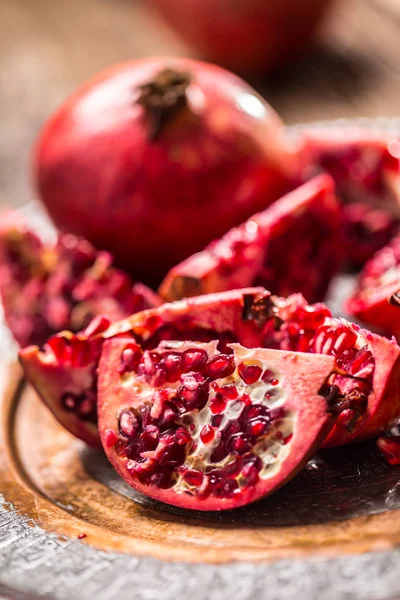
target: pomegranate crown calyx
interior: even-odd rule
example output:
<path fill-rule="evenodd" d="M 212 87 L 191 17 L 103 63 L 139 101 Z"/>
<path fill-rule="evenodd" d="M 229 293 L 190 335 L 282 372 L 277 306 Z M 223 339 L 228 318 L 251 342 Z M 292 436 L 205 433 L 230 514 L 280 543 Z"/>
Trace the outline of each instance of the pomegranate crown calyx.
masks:
<path fill-rule="evenodd" d="M 167 68 L 160 71 L 151 81 L 140 86 L 140 94 L 137 102 L 144 107 L 149 119 L 149 139 L 153 141 L 157 140 L 167 125 L 184 109 L 188 107 L 187 102 L 187 89 L 193 79 L 189 73 L 175 70 L 170 68 Z"/>

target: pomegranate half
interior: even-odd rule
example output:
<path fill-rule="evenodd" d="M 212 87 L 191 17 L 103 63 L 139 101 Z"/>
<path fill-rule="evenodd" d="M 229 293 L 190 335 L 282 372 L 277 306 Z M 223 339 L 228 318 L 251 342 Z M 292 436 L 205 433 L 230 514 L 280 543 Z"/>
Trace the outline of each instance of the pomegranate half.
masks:
<path fill-rule="evenodd" d="M 99 368 L 99 428 L 104 449 L 110 461 L 120 475 L 133 487 L 149 496 L 173 505 L 196 510 L 218 510 L 231 509 L 251 503 L 273 492 L 294 476 L 319 447 L 334 422 L 332 409 L 322 391 L 335 366 L 335 357 L 264 349 L 247 349 L 237 344 L 230 345 L 233 354 L 220 353 L 216 341 L 205 344 L 189 342 L 163 342 L 159 347 L 144 352 L 128 338 L 115 338 L 105 342 Z"/>
<path fill-rule="evenodd" d="M 213 242 L 203 251 L 192 256 L 171 269 L 159 289 L 160 295 L 169 301 L 201 294 L 235 289 L 241 286 L 262 285 L 275 294 L 286 296 L 294 292 L 300 292 L 311 302 L 323 299 L 332 278 L 339 268 L 342 257 L 341 231 L 342 225 L 342 214 L 335 197 L 333 180 L 327 175 L 321 175 L 301 186 L 262 212 L 254 215 L 239 227 L 231 230 L 220 239 Z"/>
<path fill-rule="evenodd" d="M 130 271 L 137 280 L 156 285 L 172 266 L 180 262 L 275 200 L 287 189 L 292 160 L 286 146 L 281 121 L 268 104 L 246 83 L 234 75 L 216 66 L 182 58 L 152 58 L 118 65 L 101 73 L 71 96 L 46 124 L 38 142 L 35 157 L 35 176 L 40 196 L 56 226 L 65 231 L 84 236 L 96 247 L 111 251 L 118 265 Z"/>

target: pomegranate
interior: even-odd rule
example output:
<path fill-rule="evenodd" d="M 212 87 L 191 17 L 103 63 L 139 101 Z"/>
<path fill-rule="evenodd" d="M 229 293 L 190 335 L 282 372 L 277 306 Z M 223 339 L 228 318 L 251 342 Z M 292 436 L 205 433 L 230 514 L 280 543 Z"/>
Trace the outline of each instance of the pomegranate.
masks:
<path fill-rule="evenodd" d="M 33 346 L 20 352 L 20 359 L 26 375 L 42 399 L 66 428 L 89 443 L 98 443 L 96 406 L 97 386 L 96 373 L 104 339 L 131 336 L 132 342 L 142 350 L 150 350 L 157 347 L 162 341 L 194 341 L 206 343 L 217 339 L 219 351 L 229 354 L 229 343 L 237 342 L 248 348 L 268 348 L 334 356 L 338 367 L 330 380 L 332 396 L 340 401 L 340 415 L 325 445 L 336 445 L 376 436 L 400 413 L 400 398 L 395 392 L 400 376 L 400 348 L 396 343 L 364 330 L 346 320 L 333 318 L 328 308 L 322 302 L 310 306 L 299 293 L 286 299 L 274 296 L 259 287 L 194 297 L 143 312 L 109 326 L 100 318 L 82 334 L 74 335 L 67 332 L 52 337 L 42 351 Z M 81 402 L 85 411 L 91 407 L 90 435 L 87 423 L 79 414 Z M 134 358 L 127 356 L 128 367 Z"/>
<path fill-rule="evenodd" d="M 384 248 L 379 251 L 365 266 L 359 277 L 357 287 L 353 295 L 346 304 L 347 311 L 362 321 L 395 336 L 400 340 L 400 236 L 397 236 Z"/>
<path fill-rule="evenodd" d="M 279 2 L 272 0 L 151 0 L 151 4 L 158 9 L 166 20 L 180 35 L 206 58 L 235 70 L 243 71 L 272 70 L 297 58 L 309 41 L 320 21 L 332 4 L 332 0 L 309 0 L 302 2 L 295 0 L 286 0 Z"/>
<path fill-rule="evenodd" d="M 54 222 L 60 229 L 85 237 L 98 248 L 112 251 L 118 265 L 127 269 L 139 280 L 152 285 L 158 284 L 169 268 L 186 258 L 275 200 L 287 189 L 292 166 L 280 119 L 252 88 L 234 75 L 215 66 L 187 59 L 153 58 L 116 66 L 101 73 L 72 96 L 46 124 L 38 142 L 35 160 L 35 175 L 40 196 Z"/>
<path fill-rule="evenodd" d="M 63 426 L 74 435 L 91 445 L 100 445 L 97 426 L 97 369 L 104 340 L 110 337 L 129 334 L 142 348 L 153 348 L 163 340 L 191 340 L 204 342 L 219 339 L 222 350 L 230 342 L 238 341 L 247 346 L 259 346 L 263 335 L 262 331 L 268 314 L 269 294 L 260 288 L 198 297 L 190 300 L 163 305 L 158 309 L 142 312 L 130 318 L 111 325 L 107 320 L 98 318 L 84 331 L 75 335 L 66 331 L 50 338 L 42 351 L 35 345 L 20 351 L 20 360 L 26 376 L 44 402 Z"/>
<path fill-rule="evenodd" d="M 112 256 L 106 252 L 97 252 L 86 240 L 69 235 L 61 235 L 54 246 L 44 245 L 39 237 L 25 226 L 17 216 L 7 215 L 0 230 L 0 293 L 6 321 L 19 345 L 23 347 L 32 344 L 42 345 L 50 335 L 63 329 L 80 330 L 87 326 L 94 316 L 101 313 L 106 315 L 112 320 L 118 320 L 135 312 L 161 304 L 161 300 L 152 291 L 141 284 L 133 285 L 128 275 L 112 266 Z"/>
<path fill-rule="evenodd" d="M 194 255 L 172 269 L 160 286 L 159 294 L 169 301 L 200 294 L 234 289 L 243 285 L 262 285 L 276 294 L 285 296 L 293 292 L 301 292 L 311 301 L 322 300 L 331 280 L 340 265 L 342 252 L 340 240 L 341 222 L 341 213 L 334 195 L 332 179 L 327 175 L 320 175 L 289 194 L 262 212 L 253 216 L 239 227 L 231 230 L 219 240 L 212 243 L 203 251 Z"/>
<path fill-rule="evenodd" d="M 153 350 L 143 352 L 128 338 L 115 338 L 105 342 L 99 368 L 99 428 L 104 449 L 112 465 L 129 484 L 146 495 L 176 506 L 200 510 L 217 510 L 230 509 L 251 503 L 271 493 L 294 476 L 320 445 L 333 423 L 332 406 L 323 395 L 327 380 L 336 365 L 333 356 L 311 355 L 266 349 L 248 349 L 238 344 L 229 345 L 234 355 L 218 352 L 217 343 L 165 342 Z"/>
<path fill-rule="evenodd" d="M 400 143 L 388 135 L 358 127 L 339 127 L 333 128 L 321 127 L 302 131 L 297 137 L 299 163 L 298 168 L 303 181 L 322 171 L 328 172 L 335 180 L 338 193 L 345 205 L 344 213 L 345 221 L 345 253 L 353 267 L 360 267 L 379 249 L 388 242 L 397 227 L 400 215 Z"/>

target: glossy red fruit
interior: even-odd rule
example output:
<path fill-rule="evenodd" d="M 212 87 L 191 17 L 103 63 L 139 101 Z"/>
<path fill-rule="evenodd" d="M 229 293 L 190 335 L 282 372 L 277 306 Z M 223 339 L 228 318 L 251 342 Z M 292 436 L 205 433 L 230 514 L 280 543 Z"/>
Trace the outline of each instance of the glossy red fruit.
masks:
<path fill-rule="evenodd" d="M 293 60 L 297 60 L 301 52 L 305 48 L 320 21 L 332 3 L 332 0 L 309 0 L 302 2 L 295 0 L 283 0 L 279 2 L 271 0 L 152 0 L 150 4 L 157 8 L 178 34 L 206 58 L 235 70 L 244 71 L 261 71 L 272 70 Z"/>
<path fill-rule="evenodd" d="M 126 273 L 113 267 L 111 255 L 107 252 L 97 252 L 87 240 L 70 235 L 61 235 L 54 245 L 46 245 L 22 223 L 18 216 L 8 215 L 0 227 L 0 293 L 6 321 L 19 345 L 23 347 L 32 344 L 42 345 L 49 336 L 63 329 L 78 331 L 84 329 L 97 314 L 104 314 L 111 320 L 119 320 L 133 313 L 160 305 L 161 299 L 145 285 L 134 284 Z"/>
<path fill-rule="evenodd" d="M 205 247 L 208 243 L 278 198 L 288 186 L 287 175 L 291 168 L 279 118 L 254 90 L 234 75 L 215 66 L 187 59 L 153 58 L 119 65 L 104 71 L 69 98 L 45 126 L 38 143 L 35 159 L 35 175 L 40 196 L 56 225 L 63 230 L 84 236 L 96 246 L 113 252 L 117 264 L 129 270 L 138 280 L 157 285 L 170 267 Z"/>
<path fill-rule="evenodd" d="M 320 392 L 336 365 L 333 356 L 312 355 L 264 349 L 248 349 L 233 343 L 234 355 L 219 353 L 216 341 L 204 345 L 190 342 L 165 342 L 155 349 L 145 352 L 137 366 L 121 374 L 121 364 L 130 340 L 113 338 L 105 343 L 99 368 L 99 428 L 104 449 L 110 461 L 119 473 L 132 487 L 153 498 L 180 507 L 199 510 L 218 510 L 231 509 L 251 503 L 271 493 L 291 479 L 319 447 L 333 423 L 332 407 Z M 205 353 L 206 363 L 195 370 L 184 366 L 184 355 L 189 352 Z M 260 368 L 260 378 L 252 383 L 245 383 L 239 371 L 243 364 Z M 172 371 L 167 365 L 173 358 L 180 366 Z"/>
<path fill-rule="evenodd" d="M 335 180 L 338 194 L 344 204 L 344 249 L 349 262 L 356 267 L 360 267 L 379 249 L 387 243 L 394 233 L 400 219 L 400 142 L 389 135 L 359 127 L 339 127 L 306 129 L 297 134 L 300 180 L 306 180 L 322 171 L 328 172 Z"/>
<path fill-rule="evenodd" d="M 286 296 L 294 292 L 300 292 L 311 302 L 323 299 L 331 280 L 340 266 L 342 255 L 341 231 L 342 216 L 334 194 L 333 181 L 328 175 L 321 175 L 292 192 L 262 212 L 252 216 L 247 222 L 225 234 L 221 239 L 213 242 L 203 251 L 194 255 L 172 269 L 160 286 L 159 294 L 169 301 L 215 291 L 234 289 L 240 286 L 262 285 L 275 294 Z"/>
<path fill-rule="evenodd" d="M 103 321 L 97 321 L 85 331 L 75 335 L 66 331 L 50 338 L 42 350 L 35 345 L 20 351 L 20 360 L 26 376 L 44 402 L 63 426 L 74 435 L 93 445 L 100 445 L 97 427 L 97 369 L 104 340 L 110 337 L 129 335 L 132 339 L 132 350 L 125 358 L 128 367 L 135 362 L 141 348 L 153 348 L 163 340 L 191 340 L 205 342 L 218 339 L 221 350 L 225 349 L 227 343 L 237 341 L 249 347 L 260 345 L 266 320 L 272 318 L 269 312 L 269 293 L 261 288 L 256 288 L 200 297 L 185 301 L 164 305 L 155 310 L 145 311 L 112 325 Z M 187 360 L 196 366 L 196 357 L 187 356 Z M 82 405 L 85 412 L 82 416 Z"/>
<path fill-rule="evenodd" d="M 400 339 L 400 235 L 391 241 L 386 247 L 382 249 L 366 264 L 359 277 L 356 289 L 353 295 L 346 304 L 346 310 L 360 320 Z"/>

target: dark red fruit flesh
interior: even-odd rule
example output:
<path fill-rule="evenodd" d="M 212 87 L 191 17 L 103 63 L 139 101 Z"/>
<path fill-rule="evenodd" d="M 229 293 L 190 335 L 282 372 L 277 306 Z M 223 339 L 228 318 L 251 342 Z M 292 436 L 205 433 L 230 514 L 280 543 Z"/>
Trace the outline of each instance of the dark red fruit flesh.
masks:
<path fill-rule="evenodd" d="M 367 324 L 383 331 L 400 339 L 400 235 L 391 241 L 387 246 L 379 251 L 365 266 L 359 277 L 356 291 L 346 304 L 346 308 L 348 312 Z"/>
<path fill-rule="evenodd" d="M 127 274 L 113 267 L 111 254 L 104 252 L 97 252 L 86 240 L 69 235 L 61 235 L 55 245 L 45 245 L 37 235 L 20 223 L 18 217 L 9 216 L 0 228 L 0 293 L 6 321 L 19 345 L 23 347 L 32 344 L 42 345 L 51 335 L 64 329 L 79 331 L 85 328 L 96 315 L 104 314 L 111 320 L 119 320 L 139 311 L 161 305 L 161 299 L 143 284 L 134 285 Z"/>
<path fill-rule="evenodd" d="M 344 204 L 344 249 L 349 263 L 353 266 L 359 268 L 378 250 L 387 243 L 398 226 L 400 215 L 400 143 L 390 135 L 358 127 L 337 127 L 306 129 L 298 134 L 297 142 L 299 146 L 299 169 L 302 182 L 322 171 L 329 173 L 335 181 L 337 191 Z"/>
<path fill-rule="evenodd" d="M 321 175 L 292 192 L 264 211 L 252 216 L 246 223 L 228 232 L 225 236 L 209 245 L 204 251 L 194 255 L 172 269 L 166 277 L 159 290 L 160 295 L 169 301 L 216 291 L 223 291 L 249 285 L 262 285 L 275 294 L 285 296 L 294 292 L 300 292 L 311 302 L 323 299 L 330 281 L 340 266 L 342 254 L 342 245 L 340 239 L 341 215 L 334 193 L 332 179 L 326 175 Z"/>
<path fill-rule="evenodd" d="M 219 353 L 216 341 L 204 344 L 189 342 L 165 342 L 156 349 L 145 351 L 137 367 L 121 374 L 124 353 L 131 343 L 129 339 L 115 338 L 105 342 L 99 368 L 99 429 L 106 454 L 120 475 L 132 486 L 148 496 L 173 505 L 198 510 L 223 510 L 245 505 L 270 494 L 293 477 L 320 445 L 334 422 L 327 400 L 320 392 L 335 367 L 335 357 L 258 349 L 247 349 L 237 344 L 233 345 L 234 354 Z M 208 361 L 194 370 L 186 365 L 184 356 L 194 352 L 206 355 Z M 242 376 L 245 368 L 252 370 L 251 383 L 246 383 Z"/>
<path fill-rule="evenodd" d="M 64 427 L 73 434 L 92 445 L 99 445 L 97 426 L 96 400 L 97 380 L 96 372 L 104 338 L 128 334 L 144 348 L 156 347 L 162 340 L 191 340 L 205 342 L 218 339 L 220 350 L 225 349 L 227 343 L 237 341 L 249 347 L 260 345 L 266 320 L 272 317 L 269 313 L 269 293 L 261 288 L 253 288 L 206 296 L 162 306 L 157 309 L 143 312 L 111 325 L 99 322 L 79 334 L 64 332 L 51 338 L 41 351 L 36 345 L 26 348 L 18 354 L 26 376 L 40 397 Z M 187 354 L 184 360 L 195 369 L 201 364 L 201 356 Z M 81 403 L 91 406 L 90 420 L 86 417 L 82 419 L 79 410 Z M 136 359 L 128 354 L 125 358 L 128 366 Z M 71 397 L 80 399 L 73 402 Z"/>

